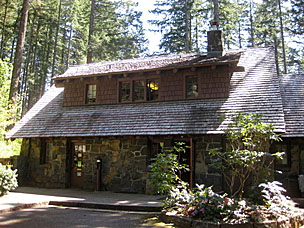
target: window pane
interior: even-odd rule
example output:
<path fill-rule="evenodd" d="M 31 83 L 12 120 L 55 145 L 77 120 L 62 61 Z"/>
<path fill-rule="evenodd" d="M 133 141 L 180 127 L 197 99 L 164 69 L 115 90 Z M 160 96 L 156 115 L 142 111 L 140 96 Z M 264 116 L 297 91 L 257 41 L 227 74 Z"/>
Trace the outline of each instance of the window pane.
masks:
<path fill-rule="evenodd" d="M 96 101 L 96 85 L 87 85 L 87 97 L 86 101 L 88 101 L 85 103 L 95 103 Z"/>
<path fill-rule="evenodd" d="M 159 81 L 157 80 L 147 80 L 147 99 L 148 101 L 157 100 L 158 98 L 159 85 Z"/>
<path fill-rule="evenodd" d="M 187 99 L 189 97 L 197 97 L 198 95 L 198 78 L 196 77 L 187 77 L 186 80 L 186 95 Z"/>
<path fill-rule="evenodd" d="M 134 101 L 143 100 L 144 100 L 144 88 L 145 84 L 144 80 L 136 80 L 138 81 L 134 81 Z"/>
<path fill-rule="evenodd" d="M 119 90 L 120 96 L 120 101 L 122 102 L 126 101 L 130 101 L 130 82 L 120 82 L 120 86 Z"/>

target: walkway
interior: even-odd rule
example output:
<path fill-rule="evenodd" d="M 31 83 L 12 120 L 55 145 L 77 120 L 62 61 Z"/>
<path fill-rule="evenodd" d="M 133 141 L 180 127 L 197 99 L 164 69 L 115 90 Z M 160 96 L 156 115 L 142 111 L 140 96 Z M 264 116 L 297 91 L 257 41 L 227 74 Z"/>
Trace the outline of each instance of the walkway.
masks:
<path fill-rule="evenodd" d="M 121 210 L 130 211 L 157 212 L 161 212 L 161 196 L 137 194 L 114 193 L 110 192 L 93 192 L 71 189 L 49 189 L 25 187 L 19 187 L 18 189 L 0 198 L 0 212 L 4 212 L 39 206 L 44 205 L 53 205 L 73 207 L 81 207 L 99 209 Z"/>

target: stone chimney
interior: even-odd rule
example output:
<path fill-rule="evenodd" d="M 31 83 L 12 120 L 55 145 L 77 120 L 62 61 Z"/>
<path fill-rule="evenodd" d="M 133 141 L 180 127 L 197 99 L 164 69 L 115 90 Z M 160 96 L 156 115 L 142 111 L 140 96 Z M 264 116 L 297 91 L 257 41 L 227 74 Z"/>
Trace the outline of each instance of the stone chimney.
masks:
<path fill-rule="evenodd" d="M 218 0 L 214 0 L 214 21 L 211 22 L 211 30 L 207 32 L 208 45 L 207 49 L 208 53 L 207 56 L 210 57 L 215 57 L 222 56 L 223 54 L 224 48 L 223 43 L 224 45 L 222 32 L 223 31 L 219 30 L 219 22 L 218 24 L 219 18 L 218 13 L 219 9 L 218 4 Z"/>

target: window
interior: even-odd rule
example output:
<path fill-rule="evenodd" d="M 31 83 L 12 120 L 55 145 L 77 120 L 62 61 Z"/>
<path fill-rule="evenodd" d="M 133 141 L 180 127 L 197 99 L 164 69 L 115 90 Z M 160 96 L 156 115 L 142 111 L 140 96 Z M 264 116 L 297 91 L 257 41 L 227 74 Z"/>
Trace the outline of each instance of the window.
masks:
<path fill-rule="evenodd" d="M 198 96 L 198 78 L 196 77 L 187 77 L 186 80 L 186 96 L 187 98 L 196 97 Z"/>
<path fill-rule="evenodd" d="M 86 104 L 96 103 L 96 84 L 89 84 L 91 85 L 87 85 L 86 88 Z"/>
<path fill-rule="evenodd" d="M 281 165 L 285 166 L 289 165 L 288 146 L 289 145 L 283 144 L 277 144 L 275 147 L 275 152 L 284 152 L 283 157 L 282 155 L 282 159 L 277 159 L 276 161 L 276 165 L 282 166 Z"/>
<path fill-rule="evenodd" d="M 132 83 L 128 82 L 120 82 L 119 86 L 120 98 L 120 102 L 126 102 L 131 100 L 131 91 L 130 84 Z"/>
<path fill-rule="evenodd" d="M 52 160 L 53 160 L 53 149 L 52 151 L 53 144 L 50 142 L 46 141 L 43 139 L 41 140 L 40 157 L 40 164 L 45 164 Z"/>
<path fill-rule="evenodd" d="M 153 80 L 147 80 L 147 101 L 151 101 L 159 99 L 158 98 L 159 82 L 159 81 L 155 79 Z"/>
<path fill-rule="evenodd" d="M 139 80 L 120 81 L 119 84 L 119 102 L 144 101 L 153 101 L 158 100 L 159 96 L 159 80 L 157 79 L 151 79 L 147 80 L 141 79 L 137 79 Z"/>
<path fill-rule="evenodd" d="M 137 80 L 135 81 L 134 82 L 134 88 L 133 86 L 134 93 L 133 100 L 136 101 L 144 100 L 145 88 L 145 81 L 143 80 Z"/>

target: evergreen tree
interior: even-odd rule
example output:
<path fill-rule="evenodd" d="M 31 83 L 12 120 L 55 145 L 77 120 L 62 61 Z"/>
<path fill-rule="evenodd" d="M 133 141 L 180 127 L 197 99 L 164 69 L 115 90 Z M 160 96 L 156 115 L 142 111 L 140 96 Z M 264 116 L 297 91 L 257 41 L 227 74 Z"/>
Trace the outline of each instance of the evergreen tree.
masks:
<path fill-rule="evenodd" d="M 197 3 L 193 0 L 186 0 L 188 1 L 180 0 L 157 0 L 155 4 L 154 3 L 155 8 L 149 12 L 151 12 L 159 19 L 149 20 L 149 22 L 158 28 L 153 31 L 161 32 L 163 35 L 161 42 L 159 46 L 161 50 L 165 53 L 179 53 L 192 51 L 192 42 L 191 42 L 193 34 L 192 35 L 191 20 L 193 17 L 193 6 Z"/>

